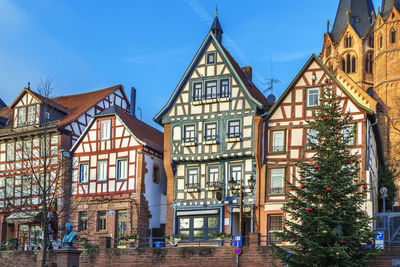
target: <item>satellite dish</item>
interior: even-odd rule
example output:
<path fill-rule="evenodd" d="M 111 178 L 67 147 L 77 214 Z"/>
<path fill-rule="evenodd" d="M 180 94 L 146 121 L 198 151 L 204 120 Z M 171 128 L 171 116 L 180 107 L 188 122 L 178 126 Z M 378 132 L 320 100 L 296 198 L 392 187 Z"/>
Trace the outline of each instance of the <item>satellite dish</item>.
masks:
<path fill-rule="evenodd" d="M 271 94 L 267 97 L 267 101 L 271 104 L 275 103 L 276 99 L 276 97 L 272 94 Z"/>

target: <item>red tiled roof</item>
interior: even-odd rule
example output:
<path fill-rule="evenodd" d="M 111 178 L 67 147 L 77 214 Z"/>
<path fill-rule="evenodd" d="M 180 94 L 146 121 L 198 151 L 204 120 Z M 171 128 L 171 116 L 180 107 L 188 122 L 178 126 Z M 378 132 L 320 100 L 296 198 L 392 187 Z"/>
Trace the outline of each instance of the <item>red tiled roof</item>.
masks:
<path fill-rule="evenodd" d="M 154 149 L 160 152 L 163 152 L 163 140 L 164 136 L 163 133 L 142 121 L 132 116 L 127 112 L 119 107 L 115 106 L 115 110 L 116 110 L 118 115 L 124 123 L 137 138 L 147 144 Z"/>
<path fill-rule="evenodd" d="M 113 92 L 118 89 L 123 89 L 123 85 L 116 85 L 108 88 L 87 93 L 72 95 L 63 96 L 52 99 L 54 102 L 67 108 L 69 112 L 69 114 L 65 116 L 60 120 L 59 125 L 62 127 L 71 122 L 75 120 L 80 116 L 86 111 L 88 110 L 101 100 L 106 97 Z"/>
<path fill-rule="evenodd" d="M 228 58 L 237 73 L 251 95 L 264 106 L 268 105 L 268 102 L 266 98 L 261 92 L 254 84 L 255 83 L 250 84 L 244 74 L 237 62 L 236 62 L 230 54 L 220 42 L 221 46 Z"/>

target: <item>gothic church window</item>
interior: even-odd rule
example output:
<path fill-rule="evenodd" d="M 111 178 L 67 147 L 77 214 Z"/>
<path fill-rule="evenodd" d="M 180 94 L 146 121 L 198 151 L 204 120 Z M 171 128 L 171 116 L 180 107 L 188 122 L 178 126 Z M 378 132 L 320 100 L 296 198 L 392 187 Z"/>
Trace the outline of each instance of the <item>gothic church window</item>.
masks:
<path fill-rule="evenodd" d="M 374 46 L 374 35 L 372 34 L 369 38 L 369 45 L 372 49 Z"/>
<path fill-rule="evenodd" d="M 352 47 L 352 37 L 350 36 L 346 36 L 345 38 L 345 42 L 344 44 L 345 48 L 349 48 Z"/>
<path fill-rule="evenodd" d="M 383 46 L 383 38 L 382 34 L 380 34 L 379 39 L 379 47 L 382 48 Z"/>
<path fill-rule="evenodd" d="M 347 73 L 354 73 L 356 70 L 356 60 L 355 56 L 351 56 L 349 53 L 342 58 L 342 70 Z"/>
<path fill-rule="evenodd" d="M 373 52 L 368 52 L 366 56 L 365 65 L 365 69 L 367 73 L 373 73 Z"/>
<path fill-rule="evenodd" d="M 328 45 L 326 49 L 326 56 L 329 57 L 331 53 L 331 45 Z"/>
<path fill-rule="evenodd" d="M 396 43 L 396 30 L 392 28 L 390 34 L 390 43 L 392 43 L 392 44 Z"/>

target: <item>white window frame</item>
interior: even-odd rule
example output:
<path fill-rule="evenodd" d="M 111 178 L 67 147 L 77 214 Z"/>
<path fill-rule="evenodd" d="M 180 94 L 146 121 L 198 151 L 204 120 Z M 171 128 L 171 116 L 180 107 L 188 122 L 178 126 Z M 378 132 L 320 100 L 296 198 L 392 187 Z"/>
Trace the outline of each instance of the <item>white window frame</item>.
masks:
<path fill-rule="evenodd" d="M 7 162 L 11 162 L 15 161 L 15 143 L 13 142 L 9 143 L 7 143 L 6 146 L 6 160 Z"/>
<path fill-rule="evenodd" d="M 188 125 L 184 125 L 183 130 L 184 128 L 184 133 L 183 138 L 184 136 L 184 142 L 195 142 L 196 138 L 196 128 L 195 124 L 192 124 Z M 190 133 L 191 133 L 189 137 L 188 134 Z M 191 130 L 193 127 L 193 131 Z M 192 135 L 193 132 L 193 137 Z"/>
<path fill-rule="evenodd" d="M 27 123 L 30 124 L 30 125 L 35 123 L 36 119 L 36 105 L 31 105 L 33 106 L 28 106 L 27 109 Z"/>
<path fill-rule="evenodd" d="M 110 140 L 111 138 L 111 119 L 107 119 L 105 120 L 101 120 L 100 123 L 100 140 L 103 141 Z"/>
<path fill-rule="evenodd" d="M 215 64 L 216 62 L 216 53 L 214 52 L 209 52 L 211 53 L 207 53 L 206 56 L 206 62 L 207 66 L 209 64 Z M 212 56 L 212 60 L 213 58 L 212 62 L 210 61 L 209 61 L 210 56 Z"/>
<path fill-rule="evenodd" d="M 241 129 L 242 131 L 241 122 L 240 120 L 231 120 L 229 121 L 228 122 L 228 127 L 227 131 L 228 135 L 228 138 L 237 138 L 241 136 Z M 238 126 L 232 126 L 230 125 L 233 123 L 238 123 Z M 235 131 L 231 132 L 231 126 L 234 129 L 235 129 Z M 236 128 L 238 127 L 239 131 L 237 132 L 236 132 Z"/>
<path fill-rule="evenodd" d="M 100 182 L 106 182 L 108 178 L 108 161 L 106 160 L 99 160 L 97 163 L 97 181 Z"/>
<path fill-rule="evenodd" d="M 219 80 L 220 90 L 220 97 L 223 98 L 228 98 L 230 95 L 230 79 L 228 78 L 224 78 Z M 224 85 L 221 83 L 226 82 L 227 82 L 227 85 Z M 227 89 L 222 89 L 225 88 Z"/>
<path fill-rule="evenodd" d="M 271 134 L 272 139 L 271 142 L 271 152 L 285 152 L 285 130 L 273 130 Z M 277 135 L 281 135 L 280 137 Z"/>
<path fill-rule="evenodd" d="M 314 143 L 318 144 L 318 138 L 317 140 L 318 131 L 314 130 L 316 129 L 306 128 L 306 149 L 309 150 L 311 149 L 311 146 L 309 144 L 309 140 L 312 141 L 314 141 Z M 310 133 L 312 132 L 313 134 Z"/>
<path fill-rule="evenodd" d="M 208 185 L 214 187 L 219 185 L 220 181 L 220 167 L 218 166 L 209 166 L 208 169 Z"/>
<path fill-rule="evenodd" d="M 307 91 L 307 107 L 315 107 L 319 105 L 320 92 L 320 88 L 308 88 Z M 310 101 L 310 97 L 316 97 L 316 104 L 315 101 Z M 312 95 L 311 93 L 312 90 Z M 316 90 L 316 94 L 315 92 Z"/>
<path fill-rule="evenodd" d="M 240 185 L 240 182 L 243 178 L 243 165 L 241 164 L 231 164 L 229 167 L 229 171 L 230 175 L 229 180 L 231 180 L 231 177 L 235 182 L 236 180 L 237 185 Z"/>
<path fill-rule="evenodd" d="M 205 99 L 208 100 L 212 99 L 216 99 L 218 95 L 218 80 L 207 80 L 209 81 L 205 81 Z M 213 84 L 214 82 L 215 86 L 210 86 L 208 85 Z"/>
<path fill-rule="evenodd" d="M 200 182 L 199 181 L 199 168 L 190 168 L 190 166 L 187 170 L 187 176 L 186 187 L 192 189 L 198 188 Z"/>
<path fill-rule="evenodd" d="M 283 168 L 273 168 L 275 169 L 270 169 L 269 182 L 268 194 L 271 195 L 283 195 L 285 192 L 285 169 Z M 274 192 L 275 188 L 281 189 L 282 190 L 278 192 Z M 282 187 L 278 187 L 272 185 L 276 185 L 278 182 L 281 186 Z"/>
<path fill-rule="evenodd" d="M 192 100 L 195 101 L 200 101 L 202 99 L 203 95 L 203 83 L 201 82 L 193 82 L 192 87 Z"/>
<path fill-rule="evenodd" d="M 89 170 L 90 172 L 89 163 L 87 162 L 83 163 L 80 163 L 79 166 L 79 183 L 88 183 L 89 181 Z"/>
<path fill-rule="evenodd" d="M 32 140 L 24 140 L 23 142 L 22 157 L 24 160 L 31 159 L 32 157 Z"/>
<path fill-rule="evenodd" d="M 352 136 L 350 136 L 350 138 L 346 144 L 346 145 L 350 146 L 354 146 L 355 144 L 355 132 L 356 126 L 353 124 L 347 124 L 349 125 L 345 125 L 342 130 L 342 140 L 344 141 L 347 137 L 347 135 L 352 134 L 354 135 Z M 351 127 L 351 131 L 350 129 Z M 347 130 L 348 129 L 350 130 Z"/>
<path fill-rule="evenodd" d="M 205 128 L 205 132 L 204 139 L 207 141 L 212 140 L 216 140 L 218 137 L 218 123 L 216 122 L 207 122 L 209 123 L 205 123 L 204 128 Z M 210 126 L 215 126 L 215 128 L 213 127 L 210 128 Z M 214 131 L 214 135 L 213 133 Z"/>
<path fill-rule="evenodd" d="M 118 159 L 117 162 L 117 180 L 124 180 L 128 179 L 128 168 L 129 164 L 128 163 L 128 159 L 126 158 L 122 158 L 124 159 Z"/>

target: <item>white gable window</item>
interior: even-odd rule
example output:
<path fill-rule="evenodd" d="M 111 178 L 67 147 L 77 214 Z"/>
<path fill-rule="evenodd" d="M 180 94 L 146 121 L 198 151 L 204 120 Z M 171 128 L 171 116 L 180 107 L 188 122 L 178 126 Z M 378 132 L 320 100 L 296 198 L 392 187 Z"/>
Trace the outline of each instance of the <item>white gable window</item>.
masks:
<path fill-rule="evenodd" d="M 107 181 L 108 173 L 108 162 L 105 160 L 101 161 L 98 161 L 97 172 L 98 181 L 100 182 Z"/>
<path fill-rule="evenodd" d="M 201 100 L 202 96 L 202 83 L 200 82 L 197 82 L 193 83 L 193 101 L 197 101 Z"/>
<path fill-rule="evenodd" d="M 127 179 L 128 177 L 128 160 L 126 159 L 121 159 L 117 160 L 117 178 L 118 180 Z"/>
<path fill-rule="evenodd" d="M 319 98 L 320 92 L 319 88 L 312 88 L 307 90 L 307 106 L 310 107 L 314 107 L 319 105 Z"/>
<path fill-rule="evenodd" d="M 220 96 L 221 98 L 225 98 L 229 97 L 230 93 L 230 88 L 229 79 L 221 79 L 220 82 Z"/>
<path fill-rule="evenodd" d="M 285 131 L 284 130 L 280 130 L 278 131 L 273 131 L 272 134 L 272 143 L 271 152 L 284 152 L 285 150 L 284 139 L 285 135 Z"/>
<path fill-rule="evenodd" d="M 36 107 L 35 105 L 33 106 L 29 106 L 28 109 L 28 115 L 27 124 L 31 125 L 35 123 L 36 119 Z"/>
<path fill-rule="evenodd" d="M 26 108 L 20 108 L 16 111 L 18 111 L 18 125 L 19 127 L 24 126 L 25 126 L 26 122 Z"/>
<path fill-rule="evenodd" d="M 79 182 L 82 183 L 87 183 L 89 180 L 89 165 L 88 163 L 84 163 L 79 165 Z"/>
<path fill-rule="evenodd" d="M 101 141 L 110 140 L 111 134 L 111 120 L 102 120 L 100 124 L 100 137 Z"/>
<path fill-rule="evenodd" d="M 215 59 L 216 55 L 215 53 L 207 53 L 206 58 L 207 58 L 206 61 L 207 64 L 213 64 L 215 63 Z"/>

